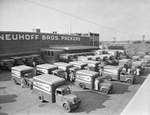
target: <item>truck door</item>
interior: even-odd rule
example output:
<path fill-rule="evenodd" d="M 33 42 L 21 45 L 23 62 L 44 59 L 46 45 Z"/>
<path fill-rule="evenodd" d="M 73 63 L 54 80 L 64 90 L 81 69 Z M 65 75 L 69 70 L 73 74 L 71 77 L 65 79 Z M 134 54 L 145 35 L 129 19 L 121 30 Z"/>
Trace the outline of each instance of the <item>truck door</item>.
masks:
<path fill-rule="evenodd" d="M 62 95 L 62 91 L 58 90 L 57 89 L 55 94 L 56 98 L 56 102 L 58 105 L 62 105 L 63 100 Z"/>
<path fill-rule="evenodd" d="M 122 72 L 120 74 L 120 81 L 125 81 L 127 76 L 126 77 L 126 73 Z"/>

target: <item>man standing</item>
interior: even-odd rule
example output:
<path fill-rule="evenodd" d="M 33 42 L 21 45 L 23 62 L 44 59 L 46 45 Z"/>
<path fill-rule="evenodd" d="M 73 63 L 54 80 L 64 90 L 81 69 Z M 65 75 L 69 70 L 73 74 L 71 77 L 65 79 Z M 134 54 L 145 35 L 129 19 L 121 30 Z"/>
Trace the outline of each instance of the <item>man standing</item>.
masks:
<path fill-rule="evenodd" d="M 96 77 L 95 81 L 94 86 L 95 84 L 95 90 L 98 90 L 99 85 L 99 81 Z"/>

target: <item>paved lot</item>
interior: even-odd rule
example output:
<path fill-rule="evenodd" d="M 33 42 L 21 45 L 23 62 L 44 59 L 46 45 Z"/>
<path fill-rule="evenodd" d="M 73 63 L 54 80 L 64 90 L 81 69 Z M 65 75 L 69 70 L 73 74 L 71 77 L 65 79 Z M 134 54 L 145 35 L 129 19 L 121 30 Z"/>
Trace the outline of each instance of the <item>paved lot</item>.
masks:
<path fill-rule="evenodd" d="M 40 103 L 38 100 L 37 96 L 32 94 L 32 91 L 28 88 L 23 88 L 22 89 L 20 85 L 15 85 L 11 80 L 11 73 L 6 71 L 1 71 L 0 69 L 0 115 L 85 115 L 83 114 L 92 115 L 119 115 L 125 107 L 142 84 L 149 73 L 150 68 L 146 68 L 145 72 L 141 76 L 136 79 L 136 84 L 132 85 L 127 85 L 129 84 L 113 81 L 114 90 L 112 94 L 106 95 L 104 95 L 87 90 L 82 90 L 76 86 L 72 86 L 73 93 L 77 94 L 80 98 L 81 98 L 82 102 L 81 106 L 77 109 L 74 110 L 70 113 L 66 113 L 64 109 L 55 104 L 47 103 L 49 102 Z"/>

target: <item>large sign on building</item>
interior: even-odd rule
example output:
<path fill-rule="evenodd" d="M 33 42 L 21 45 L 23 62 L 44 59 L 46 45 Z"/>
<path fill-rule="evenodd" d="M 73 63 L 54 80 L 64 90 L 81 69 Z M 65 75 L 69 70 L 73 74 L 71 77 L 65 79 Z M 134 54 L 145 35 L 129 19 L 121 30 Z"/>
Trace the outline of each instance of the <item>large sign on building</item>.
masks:
<path fill-rule="evenodd" d="M 17 53 L 28 52 L 40 51 L 40 48 L 45 47 L 47 47 L 51 45 L 81 45 L 86 46 L 90 45 L 89 42 L 89 37 L 81 36 L 70 35 L 62 34 L 43 33 L 29 32 L 12 32 L 0 31 L 0 57 L 1 55 Z"/>
<path fill-rule="evenodd" d="M 27 33 L 0 33 L 0 40 L 37 40 L 41 39 L 42 40 L 60 40 L 75 41 L 80 41 L 80 36 L 74 36 L 66 35 L 62 35 L 48 34 L 35 34 L 31 33 L 33 34 L 29 33 L 31 34 Z"/>

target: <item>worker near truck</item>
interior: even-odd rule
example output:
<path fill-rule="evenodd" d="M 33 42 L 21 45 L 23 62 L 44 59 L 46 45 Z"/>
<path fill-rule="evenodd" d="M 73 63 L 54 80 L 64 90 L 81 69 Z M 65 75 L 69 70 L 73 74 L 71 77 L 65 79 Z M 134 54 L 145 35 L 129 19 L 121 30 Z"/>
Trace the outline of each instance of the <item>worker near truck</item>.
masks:
<path fill-rule="evenodd" d="M 21 87 L 23 88 L 27 86 L 27 82 L 24 75 L 21 77 Z"/>
<path fill-rule="evenodd" d="M 99 85 L 99 81 L 98 78 L 95 78 L 95 83 L 94 81 L 95 86 L 95 90 L 98 90 Z"/>

